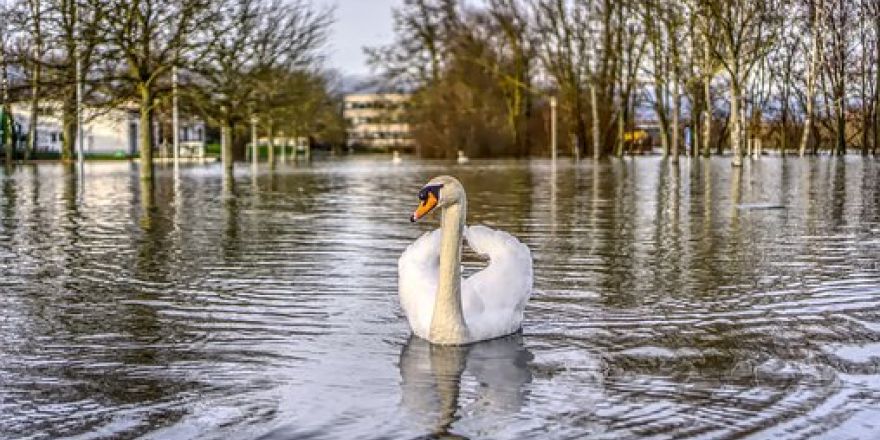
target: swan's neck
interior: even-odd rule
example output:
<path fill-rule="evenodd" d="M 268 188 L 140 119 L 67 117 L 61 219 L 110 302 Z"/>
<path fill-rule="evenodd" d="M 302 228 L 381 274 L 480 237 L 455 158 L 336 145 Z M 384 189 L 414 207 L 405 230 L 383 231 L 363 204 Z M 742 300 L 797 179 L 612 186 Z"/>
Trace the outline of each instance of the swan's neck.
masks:
<path fill-rule="evenodd" d="M 462 237 L 466 214 L 466 201 L 463 197 L 462 200 L 445 207 L 442 212 L 441 229 L 442 233 L 440 253 L 439 278 L 432 318 L 430 332 L 431 342 L 443 344 L 459 344 L 467 341 L 468 333 L 462 310 L 461 293 L 461 257 Z"/>

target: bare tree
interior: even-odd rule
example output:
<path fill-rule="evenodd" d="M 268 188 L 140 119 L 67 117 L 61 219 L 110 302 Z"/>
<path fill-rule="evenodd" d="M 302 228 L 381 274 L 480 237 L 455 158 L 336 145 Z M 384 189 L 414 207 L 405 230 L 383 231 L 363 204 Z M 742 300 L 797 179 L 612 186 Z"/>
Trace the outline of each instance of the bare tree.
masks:
<path fill-rule="evenodd" d="M 729 76 L 730 82 L 730 141 L 733 152 L 732 166 L 742 166 L 741 126 L 743 89 L 754 67 L 763 59 L 773 46 L 778 28 L 775 23 L 781 16 L 782 0 L 770 0 L 757 2 L 749 0 L 701 0 L 702 10 L 712 25 L 719 33 L 718 45 L 710 45 L 716 58 Z"/>
<path fill-rule="evenodd" d="M 835 135 L 834 152 L 839 155 L 845 154 L 847 145 L 846 124 L 848 86 L 853 55 L 856 43 L 851 34 L 854 11 L 854 4 L 846 0 L 832 0 L 826 7 L 824 14 L 826 27 L 827 43 L 825 54 L 823 58 L 825 73 L 829 82 L 834 116 L 833 130 Z"/>
<path fill-rule="evenodd" d="M 874 118 L 873 135 L 874 134 L 872 151 L 875 156 L 879 147 L 880 149 L 880 1 L 874 0 L 869 6 L 869 14 L 874 17 L 874 33 L 875 53 L 872 65 L 874 70 L 875 77 L 874 84 L 874 93 L 873 114 Z"/>
<path fill-rule="evenodd" d="M 588 16 L 583 8 L 573 7 L 563 0 L 545 0 L 534 3 L 534 31 L 540 44 L 538 54 L 544 68 L 553 79 L 559 95 L 561 108 L 568 116 L 578 143 L 577 148 L 583 151 L 587 136 L 585 87 L 591 76 L 590 38 L 588 34 L 579 31 L 578 23 L 588 23 Z"/>
<path fill-rule="evenodd" d="M 153 171 L 153 113 L 163 93 L 159 86 L 161 80 L 183 56 L 193 56 L 215 36 L 203 31 L 205 25 L 215 20 L 217 11 L 209 0 L 105 0 L 89 0 L 91 8 L 101 15 L 101 33 L 106 40 L 102 47 L 103 56 L 121 61 L 120 67 L 109 80 L 119 84 L 117 93 L 131 97 L 139 106 L 139 128 L 138 147 L 140 158 L 140 179 L 152 181 Z"/>
<path fill-rule="evenodd" d="M 8 53 L 9 35 L 8 22 L 4 20 L 0 24 L 0 111 L 2 111 L 2 117 L 0 117 L 0 142 L 5 148 L 5 160 L 6 166 L 11 165 L 12 158 L 14 151 L 13 136 L 12 134 L 14 123 L 11 112 L 9 90 L 8 62 Z M 5 4 L 0 4 L 0 16 L 6 16 L 8 12 L 5 7 Z"/>
<path fill-rule="evenodd" d="M 41 24 L 43 20 L 43 16 L 40 0 L 27 0 L 27 4 L 29 15 L 29 20 L 32 26 L 31 35 L 32 39 L 31 58 L 29 64 L 31 67 L 30 71 L 31 91 L 31 111 L 28 134 L 28 141 L 24 156 L 24 160 L 29 160 L 38 146 L 38 120 L 40 112 L 39 106 L 41 89 L 40 88 L 41 84 L 43 45 L 43 33 Z"/>
<path fill-rule="evenodd" d="M 279 106 L 279 94 L 275 92 L 279 75 L 320 62 L 319 50 L 324 44 L 332 17 L 332 9 L 318 10 L 301 1 L 284 3 L 280 1 L 238 0 L 221 3 L 222 11 L 213 31 L 219 35 L 205 49 L 202 63 L 189 65 L 193 80 L 186 88 L 188 97 L 194 107 L 210 121 L 219 125 L 223 134 L 222 156 L 224 169 L 230 174 L 233 166 L 233 140 L 234 128 L 259 111 L 264 115 L 263 124 L 271 133 L 275 125 L 272 115 L 275 107 Z M 292 102 L 286 102 L 282 105 L 297 105 Z"/>
<path fill-rule="evenodd" d="M 811 47 L 807 74 L 805 119 L 799 150 L 799 155 L 804 157 L 813 126 L 815 91 L 816 78 L 820 60 L 820 50 L 822 26 L 822 22 L 821 13 L 824 8 L 822 4 L 823 0 L 807 0 L 807 4 L 809 12 Z"/>

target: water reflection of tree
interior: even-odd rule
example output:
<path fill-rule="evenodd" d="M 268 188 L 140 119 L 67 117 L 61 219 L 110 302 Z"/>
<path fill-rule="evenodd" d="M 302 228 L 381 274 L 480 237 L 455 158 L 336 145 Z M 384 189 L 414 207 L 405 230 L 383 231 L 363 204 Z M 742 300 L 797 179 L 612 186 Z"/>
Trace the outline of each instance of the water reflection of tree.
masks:
<path fill-rule="evenodd" d="M 644 299 L 639 293 L 639 273 L 643 268 L 639 267 L 640 261 L 636 256 L 637 250 L 635 221 L 637 208 L 635 198 L 637 184 L 639 176 L 632 162 L 616 161 L 608 161 L 592 168 L 592 197 L 590 219 L 593 240 L 592 253 L 598 257 L 599 268 L 596 272 L 598 291 L 603 293 L 601 297 L 605 306 L 622 307 L 630 307 Z"/>
<path fill-rule="evenodd" d="M 220 240 L 223 259 L 227 261 L 239 260 L 241 253 L 240 226 L 240 219 L 239 198 L 235 188 L 234 180 L 229 180 L 224 183 L 225 194 L 222 200 L 223 210 L 222 215 L 223 231 L 220 235 Z"/>

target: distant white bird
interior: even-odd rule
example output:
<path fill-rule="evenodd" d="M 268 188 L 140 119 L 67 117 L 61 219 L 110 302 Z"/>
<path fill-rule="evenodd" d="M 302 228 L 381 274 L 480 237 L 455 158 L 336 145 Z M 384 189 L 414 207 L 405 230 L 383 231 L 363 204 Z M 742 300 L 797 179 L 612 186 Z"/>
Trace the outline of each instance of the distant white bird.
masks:
<path fill-rule="evenodd" d="M 508 233 L 483 226 L 465 227 L 467 201 L 464 189 L 458 180 L 449 176 L 440 176 L 431 180 L 419 193 L 420 205 L 410 219 L 415 222 L 437 207 L 442 208 L 441 228 L 425 234 L 408 247 L 400 257 L 398 264 L 400 302 L 413 332 L 418 336 L 434 344 L 457 345 L 495 338 L 515 332 L 520 328 L 525 306 L 531 294 L 533 281 L 532 258 L 529 248 Z M 461 273 L 462 236 L 474 251 L 490 258 L 488 267 L 463 280 Z"/>
<path fill-rule="evenodd" d="M 398 164 L 402 163 L 402 159 L 400 156 L 400 155 L 399 151 L 394 151 L 393 154 L 392 163 L 394 164 Z"/>
<path fill-rule="evenodd" d="M 469 159 L 462 150 L 458 150 L 458 154 L 457 161 L 460 164 L 468 163 Z"/>

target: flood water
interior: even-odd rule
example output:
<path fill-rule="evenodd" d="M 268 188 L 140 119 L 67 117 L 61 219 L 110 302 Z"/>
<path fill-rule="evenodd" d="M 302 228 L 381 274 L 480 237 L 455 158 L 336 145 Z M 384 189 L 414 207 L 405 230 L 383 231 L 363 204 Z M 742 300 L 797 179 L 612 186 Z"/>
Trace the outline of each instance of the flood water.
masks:
<path fill-rule="evenodd" d="M 89 163 L 82 182 L 56 163 L 18 167 L 0 181 L 0 438 L 317 439 L 415 438 L 450 435 L 472 438 L 880 438 L 880 161 L 851 157 L 802 160 L 765 158 L 733 171 L 728 159 L 686 160 L 676 169 L 657 157 L 558 165 L 555 172 L 548 161 L 407 162 L 396 166 L 386 159 L 342 159 L 261 171 L 254 179 L 247 165 L 237 169 L 234 185 L 224 185 L 219 165 L 186 166 L 175 183 L 173 170 L 159 167 L 152 197 L 139 183 L 135 166 L 125 162 Z M 511 231 L 533 250 L 535 285 L 521 334 L 465 347 L 434 348 L 411 336 L 397 299 L 397 257 L 421 233 L 437 226 L 436 216 L 414 226 L 408 220 L 421 185 L 436 174 L 459 176 L 469 194 L 469 221 Z M 467 260 L 471 272 L 481 263 Z"/>

